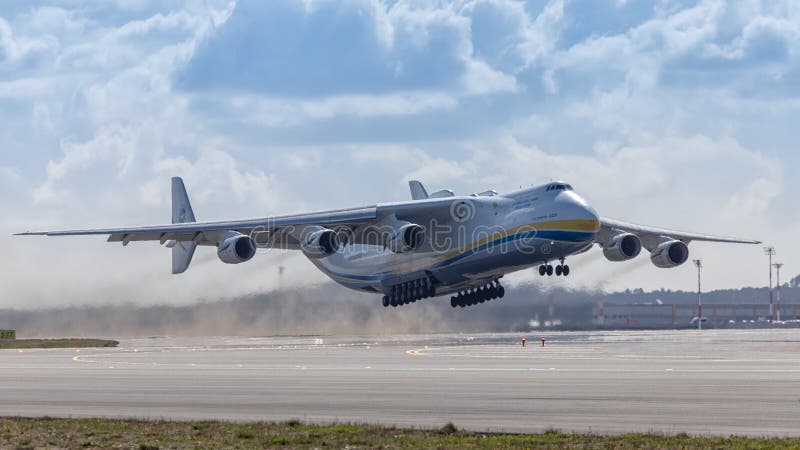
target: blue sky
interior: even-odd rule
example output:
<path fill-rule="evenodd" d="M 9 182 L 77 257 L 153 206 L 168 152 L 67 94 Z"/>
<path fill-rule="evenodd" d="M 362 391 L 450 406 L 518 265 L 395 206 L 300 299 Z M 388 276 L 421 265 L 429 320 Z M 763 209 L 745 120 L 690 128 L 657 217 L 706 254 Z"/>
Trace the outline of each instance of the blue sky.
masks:
<path fill-rule="evenodd" d="M 433 189 L 451 188 L 464 194 L 493 188 L 502 192 L 556 178 L 568 180 L 606 216 L 666 227 L 762 239 L 776 245 L 789 274 L 800 273 L 800 257 L 792 253 L 800 219 L 793 194 L 799 189 L 797 129 L 800 101 L 800 4 L 787 1 L 690 2 L 465 0 L 461 1 L 159 1 L 141 0 L 55 1 L 7 0 L 0 5 L 0 190 L 0 241 L 7 250 L 0 281 L 7 294 L 0 306 L 133 301 L 147 303 L 213 299 L 275 288 L 278 263 L 291 267 L 286 281 L 298 285 L 324 280 L 298 255 L 268 254 L 249 264 L 230 268 L 214 262 L 213 251 L 205 252 L 187 276 L 169 277 L 169 254 L 156 246 L 111 247 L 96 239 L 35 241 L 8 237 L 9 233 L 28 229 L 159 223 L 169 220 L 169 176 L 184 175 L 200 219 L 247 217 L 407 199 L 406 180 L 419 178 Z M 645 258 L 626 264 L 604 263 L 598 251 L 573 259 L 574 278 L 547 282 L 594 288 L 693 288 L 693 269 L 657 270 Z M 693 244 L 693 255 L 705 258 L 707 286 L 717 288 L 766 284 L 766 263 L 760 248 Z M 513 276 L 511 283 L 542 282 L 529 273 Z"/>

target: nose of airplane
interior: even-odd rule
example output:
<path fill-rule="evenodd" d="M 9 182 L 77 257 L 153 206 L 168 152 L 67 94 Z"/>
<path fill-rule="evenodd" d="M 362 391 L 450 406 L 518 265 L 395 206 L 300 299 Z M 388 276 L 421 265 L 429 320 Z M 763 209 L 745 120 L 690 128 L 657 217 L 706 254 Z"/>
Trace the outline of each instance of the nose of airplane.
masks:
<path fill-rule="evenodd" d="M 578 205 L 579 210 L 578 214 L 584 218 L 581 220 L 586 220 L 596 222 L 599 230 L 600 217 L 594 207 L 593 207 L 584 201 Z"/>
<path fill-rule="evenodd" d="M 556 199 L 558 206 L 560 220 L 576 221 L 576 225 L 588 232 L 597 233 L 600 228 L 600 219 L 596 210 L 581 197 L 573 192 L 565 192 Z"/>

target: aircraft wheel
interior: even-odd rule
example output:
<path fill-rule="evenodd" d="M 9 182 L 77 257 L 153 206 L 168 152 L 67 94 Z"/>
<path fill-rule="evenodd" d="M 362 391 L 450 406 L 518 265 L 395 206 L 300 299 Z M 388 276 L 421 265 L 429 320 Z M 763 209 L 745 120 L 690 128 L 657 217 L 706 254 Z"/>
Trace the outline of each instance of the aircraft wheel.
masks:
<path fill-rule="evenodd" d="M 457 299 L 454 295 L 451 299 L 450 303 L 452 308 L 456 308 L 458 305 Z"/>
<path fill-rule="evenodd" d="M 546 272 L 548 276 L 552 276 L 554 271 L 554 269 L 552 265 L 547 265 Z"/>
<path fill-rule="evenodd" d="M 428 288 L 428 297 L 431 298 L 435 297 L 436 296 L 435 287 L 432 285 L 431 284 Z"/>
<path fill-rule="evenodd" d="M 569 276 L 570 272 L 570 267 L 567 265 L 566 264 L 563 268 L 563 275 L 566 276 L 564 277 Z"/>
<path fill-rule="evenodd" d="M 388 307 L 390 303 L 389 298 L 388 296 L 384 295 L 382 299 L 382 303 L 384 307 Z"/>
<path fill-rule="evenodd" d="M 547 273 L 547 269 L 546 265 L 541 265 L 539 268 L 539 272 L 540 276 L 545 276 Z"/>
<path fill-rule="evenodd" d="M 560 265 L 555 267 L 555 272 L 556 276 L 561 276 L 563 273 L 563 266 Z"/>

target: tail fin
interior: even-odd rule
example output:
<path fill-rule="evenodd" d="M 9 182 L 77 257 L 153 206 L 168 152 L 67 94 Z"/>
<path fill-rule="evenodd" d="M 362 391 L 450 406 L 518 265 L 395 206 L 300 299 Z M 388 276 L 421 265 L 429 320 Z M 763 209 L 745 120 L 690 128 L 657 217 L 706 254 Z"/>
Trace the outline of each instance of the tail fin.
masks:
<path fill-rule="evenodd" d="M 412 199 L 415 200 L 422 200 L 430 198 L 427 191 L 421 182 L 414 180 L 409 181 L 409 186 L 411 191 Z"/>
<path fill-rule="evenodd" d="M 172 224 L 196 222 L 196 220 L 183 180 L 177 176 L 172 179 Z M 187 241 L 176 242 L 172 249 L 172 274 L 179 274 L 184 273 L 190 265 L 197 246 L 195 242 Z"/>
<path fill-rule="evenodd" d="M 178 177 L 174 177 L 172 180 L 172 224 L 185 223 L 191 223 L 196 221 L 194 213 L 186 191 L 184 183 L 182 179 Z"/>

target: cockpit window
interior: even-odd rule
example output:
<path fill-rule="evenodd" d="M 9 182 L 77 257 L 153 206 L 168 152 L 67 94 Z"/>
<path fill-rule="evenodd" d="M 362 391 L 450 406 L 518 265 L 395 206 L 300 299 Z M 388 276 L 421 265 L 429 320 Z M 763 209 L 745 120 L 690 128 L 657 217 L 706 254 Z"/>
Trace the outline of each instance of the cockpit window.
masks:
<path fill-rule="evenodd" d="M 554 185 L 550 185 L 546 188 L 546 192 L 551 192 L 549 191 L 557 190 L 572 191 L 573 189 L 572 185 L 566 184 L 552 184 Z"/>

